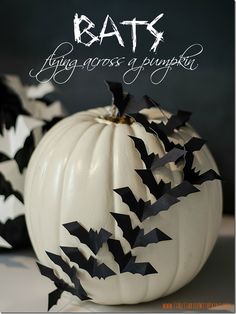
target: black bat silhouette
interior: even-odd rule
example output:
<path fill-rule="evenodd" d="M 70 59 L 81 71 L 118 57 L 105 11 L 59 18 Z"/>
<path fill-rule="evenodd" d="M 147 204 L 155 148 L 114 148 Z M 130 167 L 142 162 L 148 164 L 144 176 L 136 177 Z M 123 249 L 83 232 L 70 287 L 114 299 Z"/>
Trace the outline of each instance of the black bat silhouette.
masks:
<path fill-rule="evenodd" d="M 186 122 L 188 122 L 192 114 L 192 113 L 187 111 L 179 110 L 176 115 L 171 115 L 166 124 L 162 123 L 159 124 L 159 128 L 167 135 L 170 135 L 172 132 L 173 134 L 174 129 L 178 129 L 186 124 Z M 150 97 L 146 95 L 145 94 L 144 98 L 147 104 L 150 105 L 152 104 L 153 105 L 159 108 L 162 113 L 162 109 L 160 105 L 160 104 L 155 101 Z M 163 115 L 164 117 L 164 112 Z"/>
<path fill-rule="evenodd" d="M 183 145 L 179 144 L 175 144 L 171 141 L 169 140 L 167 135 L 162 129 L 160 126 L 160 123 L 158 124 L 154 122 L 149 122 L 145 115 L 140 113 L 139 113 L 128 115 L 132 117 L 145 128 L 146 132 L 150 133 L 156 136 L 157 135 L 162 142 L 166 151 L 167 152 L 168 152 L 175 148 L 177 149 L 184 150 L 191 152 L 193 152 L 201 149 L 201 148 L 206 142 L 204 139 L 193 137 L 185 144 Z"/>
<path fill-rule="evenodd" d="M 99 279 L 103 278 L 104 279 L 115 274 L 110 268 L 103 263 L 98 265 L 98 261 L 92 256 L 89 257 L 89 259 L 85 259 L 87 258 L 82 254 L 78 248 L 70 247 L 65 247 L 61 246 L 61 249 L 70 260 L 71 261 L 76 263 L 81 269 L 85 270 L 89 273 L 91 277 L 98 277 Z"/>
<path fill-rule="evenodd" d="M 116 106 L 119 112 L 120 117 L 121 116 L 123 115 L 125 111 L 127 106 L 130 99 L 130 95 L 129 94 L 125 95 L 124 96 L 122 84 L 118 82 L 105 81 L 107 84 L 109 89 L 113 95 L 113 102 L 115 106 Z"/>
<path fill-rule="evenodd" d="M 108 242 L 107 240 L 109 250 L 113 255 L 116 262 L 119 266 L 121 274 L 122 273 L 129 272 L 133 274 L 137 274 L 146 275 L 157 273 L 157 272 L 150 263 L 142 263 L 144 262 L 137 263 L 135 262 L 136 258 L 136 256 L 132 256 L 131 252 L 129 252 L 125 254 L 119 240 L 112 239 L 108 239 Z"/>
<path fill-rule="evenodd" d="M 185 194 L 190 191 L 192 193 L 200 191 L 196 187 L 192 186 L 189 182 L 184 181 L 180 187 L 176 187 L 171 190 L 170 188 L 170 184 L 165 184 L 162 180 L 160 183 L 162 187 L 159 191 L 159 197 L 152 205 L 150 200 L 145 202 L 140 198 L 138 202 L 129 187 L 126 187 L 118 189 L 114 189 L 115 192 L 121 196 L 123 202 L 129 207 L 130 211 L 134 212 L 140 221 L 141 222 L 148 218 L 148 217 L 157 215 L 159 212 L 167 210 L 173 205 L 179 202 L 177 197 L 184 196 L 180 194 Z"/>
<path fill-rule="evenodd" d="M 113 191 L 117 193 L 117 194 L 121 196 L 123 202 L 129 207 L 130 211 L 134 212 L 139 219 L 140 221 L 144 221 L 143 216 L 144 209 L 151 205 L 151 202 L 149 201 L 146 202 L 141 198 L 137 201 L 132 191 L 129 187 L 124 187 L 122 188 L 114 189 Z"/>
<path fill-rule="evenodd" d="M 0 175 L 0 195 L 3 195 L 5 199 L 6 200 L 10 195 L 14 195 L 17 199 L 23 203 L 23 194 L 22 196 L 21 192 L 14 190 L 10 181 L 6 180 L 3 174 L 1 172 Z"/>
<path fill-rule="evenodd" d="M 24 109 L 20 99 L 18 95 L 7 85 L 7 79 L 1 75 L 0 80 L 0 134 L 3 135 L 3 128 L 6 128 L 8 131 L 12 126 L 15 127 L 16 125 L 16 121 L 18 116 L 21 115 L 29 115 L 29 113 Z"/>
<path fill-rule="evenodd" d="M 97 253 L 104 243 L 109 239 L 112 234 L 104 229 L 102 227 L 99 232 L 95 231 L 91 228 L 88 232 L 79 222 L 76 221 L 68 223 L 62 225 L 68 230 L 70 234 L 76 236 L 80 241 L 82 243 L 86 244 L 91 250 L 94 254 L 98 254 Z"/>
<path fill-rule="evenodd" d="M 145 144 L 142 139 L 133 136 L 129 136 L 134 142 L 136 149 L 139 151 L 141 158 L 145 164 L 146 168 L 154 170 L 157 168 L 162 167 L 166 164 L 170 162 L 175 162 L 181 158 L 181 157 L 185 156 L 186 152 L 184 149 L 180 149 L 175 147 L 173 148 L 161 158 L 159 156 L 154 154 L 155 153 L 148 154 Z"/>
<path fill-rule="evenodd" d="M 76 296 L 81 300 L 88 300 L 90 299 L 85 291 L 76 275 L 76 270 L 73 266 L 71 269 L 69 265 L 68 264 L 68 269 L 64 264 L 64 260 L 62 263 L 59 258 L 55 258 L 55 261 L 60 264 L 61 262 L 64 266 L 58 265 L 69 273 L 66 274 L 70 277 L 71 282 L 73 283 L 74 287 L 73 287 L 68 284 L 63 281 L 65 280 L 60 279 L 57 277 L 52 269 L 37 262 L 41 275 L 42 275 L 48 278 L 52 281 L 53 281 L 57 289 L 53 291 L 49 294 L 48 307 L 48 311 L 53 305 L 57 304 L 58 301 L 63 291 L 66 291 Z"/>
<path fill-rule="evenodd" d="M 186 162 L 184 167 L 183 170 L 184 175 L 184 179 L 189 181 L 190 183 L 194 184 L 199 185 L 207 181 L 218 180 L 222 180 L 222 178 L 212 169 L 209 170 L 201 174 L 200 175 L 200 171 L 195 171 L 196 168 L 192 168 L 194 156 L 190 153 L 187 153 L 186 155 L 185 162 Z"/>
<path fill-rule="evenodd" d="M 173 188 L 171 188 L 171 182 L 165 183 L 162 179 L 158 184 L 151 170 L 149 169 L 138 169 L 140 170 L 136 170 L 137 174 L 139 175 L 143 182 L 149 189 L 150 193 L 154 195 L 157 199 L 161 197 L 166 193 L 172 196 L 177 198 L 182 196 L 186 196 L 192 193 L 198 192 L 199 190 L 190 183 L 188 181 L 184 181 L 179 184 Z"/>
<path fill-rule="evenodd" d="M 149 244 L 167 240 L 171 240 L 171 238 L 157 228 L 156 228 L 145 234 L 144 233 L 144 229 L 142 229 L 138 226 L 136 226 L 133 230 L 132 226 L 130 216 L 124 214 L 112 213 L 111 214 L 114 218 L 121 229 L 123 233 L 124 238 L 128 241 L 131 247 L 131 248 L 140 247 L 145 247 Z"/>

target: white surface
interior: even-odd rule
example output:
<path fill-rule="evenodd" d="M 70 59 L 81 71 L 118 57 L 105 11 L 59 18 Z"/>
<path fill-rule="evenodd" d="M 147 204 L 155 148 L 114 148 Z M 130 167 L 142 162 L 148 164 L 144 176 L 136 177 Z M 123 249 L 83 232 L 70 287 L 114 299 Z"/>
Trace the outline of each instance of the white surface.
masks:
<path fill-rule="evenodd" d="M 80 305 L 72 305 L 70 300 L 65 297 L 58 303 L 58 306 L 53 308 L 53 311 L 67 312 L 71 311 L 84 312 L 102 312 L 164 312 L 163 305 L 168 304 L 172 304 L 172 308 L 167 311 L 178 311 L 175 304 L 187 304 L 218 303 L 222 304 L 217 307 L 217 311 L 229 311 L 233 312 L 234 296 L 234 222 L 232 217 L 224 217 L 221 232 L 214 249 L 209 259 L 197 277 L 189 284 L 177 292 L 161 299 L 152 302 L 130 306 L 104 306 L 98 305 L 88 302 L 81 303 Z M 5 253 L 0 252 L 0 312 L 47 312 L 47 296 L 54 288 L 53 284 L 46 278 L 41 276 L 35 263 L 35 258 L 31 250 Z M 178 310 L 182 312 L 183 308 Z"/>

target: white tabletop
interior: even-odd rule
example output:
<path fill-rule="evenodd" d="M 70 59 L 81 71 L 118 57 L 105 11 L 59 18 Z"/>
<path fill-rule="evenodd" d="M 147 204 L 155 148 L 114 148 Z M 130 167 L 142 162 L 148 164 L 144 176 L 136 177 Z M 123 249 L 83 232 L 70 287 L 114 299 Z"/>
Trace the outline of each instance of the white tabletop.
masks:
<path fill-rule="evenodd" d="M 97 305 L 90 302 L 83 302 L 79 305 L 75 305 L 64 296 L 58 303 L 58 305 L 53 307 L 52 311 L 67 312 L 166 312 L 183 312 L 185 307 L 185 311 L 192 312 L 199 312 L 202 305 L 204 313 L 209 303 L 219 312 L 234 312 L 234 221 L 232 216 L 225 216 L 222 222 L 221 232 L 213 251 L 207 262 L 197 277 L 189 284 L 175 293 L 161 299 L 151 302 L 143 304 L 128 306 L 107 306 Z M 47 312 L 47 301 L 48 293 L 54 290 L 54 285 L 46 278 L 41 276 L 35 262 L 36 258 L 32 250 L 24 250 L 15 252 L 11 251 L 0 255 L 0 312 Z M 208 311 L 214 312 L 213 308 Z"/>

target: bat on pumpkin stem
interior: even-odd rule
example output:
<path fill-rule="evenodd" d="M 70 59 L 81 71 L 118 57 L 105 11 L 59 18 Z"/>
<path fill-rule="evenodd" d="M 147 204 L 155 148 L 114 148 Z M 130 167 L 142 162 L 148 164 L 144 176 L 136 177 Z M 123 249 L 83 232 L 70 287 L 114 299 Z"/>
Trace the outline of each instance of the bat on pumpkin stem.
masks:
<path fill-rule="evenodd" d="M 138 103 L 135 99 L 135 97 L 129 94 L 124 93 L 123 88 L 121 83 L 117 82 L 105 81 L 110 91 L 113 95 L 113 103 L 116 107 L 118 110 L 120 116 L 124 115 L 126 113 L 132 112 L 134 106 L 136 111 L 138 111 L 145 108 L 149 108 L 154 106 L 154 104 L 140 101 Z"/>
<path fill-rule="evenodd" d="M 110 268 L 103 263 L 99 264 L 98 263 L 97 259 L 96 259 L 92 256 L 89 257 L 89 259 L 86 259 L 84 255 L 82 254 L 78 248 L 70 247 L 62 247 L 61 245 L 61 249 L 70 260 L 71 262 L 75 262 L 81 269 L 85 270 L 89 273 L 91 277 L 96 277 L 100 279 L 102 278 L 104 279 L 115 274 Z"/>
<path fill-rule="evenodd" d="M 144 276 L 147 275 L 157 273 L 157 272 L 150 263 L 143 262 L 137 263 L 135 262 L 136 258 L 136 256 L 134 256 L 129 252 L 125 254 L 119 240 L 112 239 L 108 239 L 108 242 L 107 240 L 109 250 L 112 254 L 114 256 L 114 260 L 116 261 L 119 266 L 121 274 L 122 273 L 129 272 L 133 274 L 140 274 Z"/>
<path fill-rule="evenodd" d="M 121 229 L 123 233 L 124 238 L 128 241 L 131 247 L 131 248 L 140 247 L 145 247 L 150 244 L 161 242 L 159 241 L 171 240 L 171 238 L 157 228 L 156 228 L 145 234 L 144 233 L 144 229 L 142 229 L 138 226 L 136 226 L 133 230 L 130 217 L 128 215 L 115 213 L 111 213 L 111 214 L 114 218 Z"/>
<path fill-rule="evenodd" d="M 91 250 L 94 254 L 98 254 L 97 253 L 104 243 L 110 238 L 112 234 L 104 229 L 102 227 L 99 232 L 95 231 L 91 228 L 88 232 L 79 222 L 76 221 L 68 223 L 62 225 L 68 230 L 70 234 L 76 236 L 80 241 L 82 243 L 86 244 Z"/>

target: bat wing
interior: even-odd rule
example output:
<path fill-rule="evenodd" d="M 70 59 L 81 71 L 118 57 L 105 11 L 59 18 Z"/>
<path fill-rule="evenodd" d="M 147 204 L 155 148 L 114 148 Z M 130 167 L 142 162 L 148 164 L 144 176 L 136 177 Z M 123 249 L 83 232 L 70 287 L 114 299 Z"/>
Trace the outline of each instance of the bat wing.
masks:
<path fill-rule="evenodd" d="M 115 274 L 111 269 L 104 264 L 102 264 L 98 265 L 97 260 L 93 257 L 91 256 L 88 261 L 84 255 L 80 252 L 78 248 L 68 247 L 61 247 L 62 250 L 65 254 L 70 260 L 71 261 L 76 263 L 81 269 L 85 270 L 89 273 L 91 277 L 96 277 L 105 279 L 106 278 L 110 276 Z"/>
<path fill-rule="evenodd" d="M 143 182 L 148 188 L 151 194 L 153 194 L 156 198 L 157 199 L 170 189 L 170 183 L 166 183 L 162 180 L 161 179 L 159 183 L 157 183 L 155 178 L 151 170 L 149 169 L 137 169 L 135 170 L 142 180 Z"/>
<path fill-rule="evenodd" d="M 79 239 L 81 243 L 86 244 L 91 250 L 94 254 L 98 254 L 97 253 L 104 243 L 107 242 L 108 238 L 112 235 L 111 233 L 102 228 L 100 229 L 99 234 L 98 232 L 91 229 L 88 231 L 80 224 L 78 222 L 74 221 L 74 222 L 67 223 L 63 225 L 69 232 L 70 234 L 75 236 Z"/>
<path fill-rule="evenodd" d="M 195 137 L 192 137 L 185 145 L 186 150 L 190 152 L 192 152 L 200 150 L 202 147 L 206 142 L 204 139 Z"/>
<path fill-rule="evenodd" d="M 118 110 L 121 117 L 124 113 L 128 104 L 130 98 L 129 94 L 125 96 L 124 96 L 122 84 L 118 82 L 116 82 L 106 81 L 107 84 L 109 89 L 113 95 L 113 101 L 114 105 L 118 108 Z"/>
<path fill-rule="evenodd" d="M 149 263 L 136 263 L 134 258 L 126 266 L 123 270 L 122 273 L 127 272 L 129 272 L 133 274 L 139 274 L 144 276 L 147 275 L 157 273 L 156 269 Z"/>
<path fill-rule="evenodd" d="M 151 216 L 154 216 L 158 214 L 159 212 L 167 210 L 173 205 L 179 201 L 176 197 L 171 195 L 167 192 L 159 198 L 152 204 L 148 204 L 144 210 L 143 213 L 142 221 Z"/>
<path fill-rule="evenodd" d="M 34 139 L 32 131 L 29 136 L 27 138 L 24 143 L 24 146 L 20 149 L 17 152 L 14 157 L 18 166 L 20 173 L 23 173 L 23 170 L 27 167 L 32 154 L 35 148 L 35 144 Z"/>
<path fill-rule="evenodd" d="M 131 258 L 132 257 L 131 252 L 124 254 L 124 253 L 123 249 L 119 240 L 112 239 L 108 239 L 108 246 L 109 250 L 112 254 L 117 264 L 119 265 L 120 271 L 127 265 Z"/>
<path fill-rule="evenodd" d="M 133 193 L 129 187 L 123 187 L 125 188 L 120 188 L 112 190 L 115 192 L 119 195 L 121 196 L 123 202 L 129 207 L 130 211 L 134 212 L 134 213 L 138 212 L 139 204 L 136 199 Z"/>
<path fill-rule="evenodd" d="M 165 164 L 172 162 L 176 162 L 179 158 L 183 157 L 186 153 L 186 151 L 178 148 L 174 147 L 161 158 L 160 158 L 157 156 L 155 156 L 154 161 L 153 161 L 151 169 L 154 170 L 157 168 L 165 166 Z"/>
<path fill-rule="evenodd" d="M 53 263 L 59 266 L 68 276 L 71 280 L 73 282 L 74 273 L 72 268 L 65 262 L 61 256 L 50 252 L 46 251 L 46 253 Z"/>
<path fill-rule="evenodd" d="M 10 181 L 6 180 L 4 176 L 0 172 L 0 195 L 3 195 L 5 199 L 6 200 L 10 195 L 14 195 L 19 201 L 23 203 L 23 195 L 18 191 L 14 190 Z"/>
<path fill-rule="evenodd" d="M 145 247 L 150 244 L 155 243 L 161 242 L 162 241 L 171 240 L 171 238 L 163 232 L 157 228 L 156 228 L 145 234 L 144 233 L 143 229 L 141 229 L 139 234 L 134 244 L 134 247 Z"/>
<path fill-rule="evenodd" d="M 222 180 L 222 178 L 212 169 L 209 170 L 200 175 L 197 175 L 195 179 L 194 181 L 193 179 L 193 184 L 199 185 L 207 181 L 218 180 Z"/>
<path fill-rule="evenodd" d="M 1 195 L 0 196 L 0 207 L 1 211 L 0 222 L 1 223 L 5 224 L 8 220 L 12 220 L 21 215 L 25 215 L 25 211 L 23 203 L 17 198 L 12 194 L 13 195 L 11 195 L 5 199 L 5 196 Z"/>
<path fill-rule="evenodd" d="M 63 225 L 69 232 L 71 235 L 75 236 L 79 239 L 81 243 L 86 244 L 92 251 L 93 247 L 93 244 L 90 237 L 90 233 L 80 224 L 76 221 L 75 221 L 73 222 L 72 222 L 64 224 Z"/>
<path fill-rule="evenodd" d="M 186 123 L 189 119 L 191 115 L 191 112 L 190 112 L 179 110 L 176 115 L 172 115 L 168 120 L 166 124 L 162 124 L 161 128 L 165 133 L 167 135 L 173 133 L 174 129 L 178 129 L 186 124 Z"/>
<path fill-rule="evenodd" d="M 187 181 L 183 181 L 178 185 L 172 188 L 168 193 L 173 196 L 177 198 L 182 197 L 188 196 L 190 194 L 194 193 L 199 192 L 199 189 L 198 189 L 189 182 Z"/>
<path fill-rule="evenodd" d="M 124 238 L 128 241 L 131 247 L 132 248 L 138 235 L 140 228 L 138 227 L 137 226 L 134 230 L 132 227 L 131 220 L 129 216 L 124 214 L 115 213 L 111 213 L 111 214 L 114 218 L 121 229 L 123 233 Z"/>
<path fill-rule="evenodd" d="M 60 299 L 63 292 L 62 290 L 56 289 L 55 290 L 49 293 L 48 298 L 48 311 L 55 305 L 56 305 L 59 299 Z"/>
<path fill-rule="evenodd" d="M 129 136 L 133 141 L 135 145 L 136 148 L 140 154 L 142 160 L 147 168 L 150 168 L 152 163 L 155 156 L 155 154 L 154 153 L 149 155 L 146 148 L 145 144 L 142 139 L 133 136 Z"/>
<path fill-rule="evenodd" d="M 15 127 L 16 128 L 12 127 L 8 130 L 3 128 L 3 132 L 1 136 L 0 134 L 0 142 L 1 152 L 8 156 L 9 157 L 13 159 L 18 150 L 19 150 L 23 148 L 26 140 L 30 135 L 32 130 L 43 125 L 45 123 L 44 122 L 33 118 L 28 116 L 19 115 L 17 118 Z"/>

